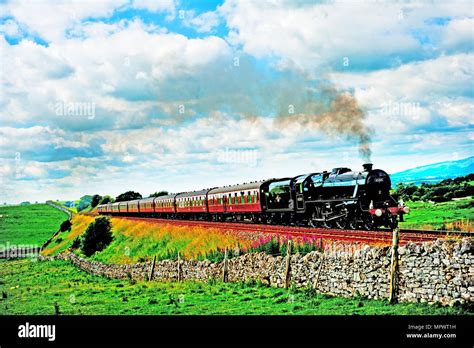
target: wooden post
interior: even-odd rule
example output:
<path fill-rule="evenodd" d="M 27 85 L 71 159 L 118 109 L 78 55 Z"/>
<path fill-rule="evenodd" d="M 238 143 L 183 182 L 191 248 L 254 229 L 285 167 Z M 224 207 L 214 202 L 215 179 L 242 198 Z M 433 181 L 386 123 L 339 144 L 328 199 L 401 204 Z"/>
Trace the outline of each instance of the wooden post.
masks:
<path fill-rule="evenodd" d="M 291 240 L 288 240 L 287 249 L 285 273 L 285 289 L 288 289 L 290 284 L 290 279 L 291 273 L 290 275 L 291 269 L 290 263 L 291 259 Z"/>
<path fill-rule="evenodd" d="M 178 274 L 177 273 L 178 282 L 181 281 L 181 265 L 180 258 L 180 254 L 178 251 L 177 261 L 178 260 L 177 268 L 177 272 Z"/>
<path fill-rule="evenodd" d="M 223 282 L 227 282 L 228 280 L 228 252 L 226 247 L 225 249 L 224 255 L 223 268 Z"/>
<path fill-rule="evenodd" d="M 322 270 L 325 259 L 325 255 L 324 250 L 320 259 L 320 263 L 317 275 L 315 280 L 313 284 L 313 289 L 315 289 L 316 290 L 319 280 L 320 275 Z"/>
<path fill-rule="evenodd" d="M 399 233 L 399 229 L 398 227 L 393 230 L 392 246 L 391 259 L 390 280 L 390 284 L 389 301 L 391 305 L 397 302 L 397 289 L 398 267 L 398 255 Z"/>
<path fill-rule="evenodd" d="M 151 281 L 153 277 L 154 270 L 156 262 L 156 254 L 153 259 L 153 261 L 151 267 L 149 271 L 148 281 Z"/>

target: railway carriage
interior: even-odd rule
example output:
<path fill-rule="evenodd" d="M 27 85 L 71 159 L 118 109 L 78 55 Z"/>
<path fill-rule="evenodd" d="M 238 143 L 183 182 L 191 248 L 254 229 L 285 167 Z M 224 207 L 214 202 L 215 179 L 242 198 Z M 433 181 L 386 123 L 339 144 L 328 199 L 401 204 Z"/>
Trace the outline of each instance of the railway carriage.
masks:
<path fill-rule="evenodd" d="M 168 216 L 173 215 L 176 213 L 175 199 L 176 195 L 165 195 L 167 196 L 162 196 L 154 198 L 154 210 L 156 215 L 164 217 Z"/>
<path fill-rule="evenodd" d="M 210 190 L 199 190 L 201 191 L 186 192 L 175 195 L 175 200 L 176 210 L 177 216 L 187 218 L 206 218 L 206 214 L 208 213 L 207 199 L 207 195 Z"/>
<path fill-rule="evenodd" d="M 128 202 L 124 201 L 126 202 L 120 202 L 116 203 L 118 204 L 118 210 L 119 214 L 121 214 L 122 215 L 127 213 L 128 211 Z"/>
<path fill-rule="evenodd" d="M 139 202 L 139 212 L 142 216 L 147 214 L 151 214 L 155 212 L 154 197 L 149 197 L 151 198 L 140 199 Z"/>
<path fill-rule="evenodd" d="M 209 209 L 212 219 L 217 220 L 222 220 L 227 217 L 238 219 L 250 218 L 253 220 L 257 220 L 257 216 L 262 212 L 261 199 L 260 201 L 261 194 L 260 187 L 264 181 L 216 188 L 209 191 L 207 201 Z"/>
<path fill-rule="evenodd" d="M 118 214 L 119 212 L 119 202 L 115 202 L 117 203 L 112 203 L 111 206 L 111 213 L 114 214 Z"/>
<path fill-rule="evenodd" d="M 128 208 L 128 213 L 130 213 L 134 215 L 138 215 L 140 213 L 139 204 L 139 200 L 133 200 L 128 202 L 127 210 Z"/>

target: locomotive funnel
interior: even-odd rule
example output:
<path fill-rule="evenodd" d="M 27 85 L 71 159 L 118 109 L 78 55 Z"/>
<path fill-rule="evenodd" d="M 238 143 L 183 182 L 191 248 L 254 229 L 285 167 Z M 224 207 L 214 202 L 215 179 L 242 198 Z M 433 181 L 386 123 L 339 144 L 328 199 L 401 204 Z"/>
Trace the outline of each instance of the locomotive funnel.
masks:
<path fill-rule="evenodd" d="M 365 163 L 367 164 L 363 164 L 363 168 L 365 172 L 366 171 L 368 172 L 372 170 L 373 164 L 371 163 Z"/>

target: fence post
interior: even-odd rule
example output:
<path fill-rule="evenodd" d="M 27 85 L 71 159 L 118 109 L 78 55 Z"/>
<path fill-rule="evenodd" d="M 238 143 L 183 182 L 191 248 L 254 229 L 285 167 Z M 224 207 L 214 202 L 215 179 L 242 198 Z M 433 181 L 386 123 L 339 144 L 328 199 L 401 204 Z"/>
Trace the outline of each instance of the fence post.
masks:
<path fill-rule="evenodd" d="M 398 264 L 398 255 L 399 233 L 399 229 L 398 227 L 393 230 L 392 239 L 391 261 L 390 278 L 389 302 L 392 304 L 397 302 L 397 292 Z"/>
<path fill-rule="evenodd" d="M 156 262 L 156 255 L 154 255 L 154 256 L 151 267 L 149 271 L 148 281 L 151 281 L 153 277 L 154 270 Z"/>
<path fill-rule="evenodd" d="M 181 281 L 181 269 L 180 254 L 178 250 L 178 255 L 177 259 L 178 259 L 177 269 L 178 275 L 177 274 L 178 282 Z"/>
<path fill-rule="evenodd" d="M 227 282 L 228 280 L 228 252 L 226 247 L 224 253 L 223 270 L 223 282 Z"/>
<path fill-rule="evenodd" d="M 291 269 L 290 263 L 291 259 L 291 240 L 288 240 L 287 249 L 286 261 L 285 272 L 285 289 L 288 289 L 290 284 L 290 279 L 291 273 L 290 275 Z"/>
<path fill-rule="evenodd" d="M 323 250 L 320 260 L 320 263 L 317 275 L 316 276 L 315 280 L 313 284 L 313 289 L 315 289 L 316 290 L 319 280 L 320 275 L 323 267 L 323 265 L 325 261 L 325 254 Z"/>

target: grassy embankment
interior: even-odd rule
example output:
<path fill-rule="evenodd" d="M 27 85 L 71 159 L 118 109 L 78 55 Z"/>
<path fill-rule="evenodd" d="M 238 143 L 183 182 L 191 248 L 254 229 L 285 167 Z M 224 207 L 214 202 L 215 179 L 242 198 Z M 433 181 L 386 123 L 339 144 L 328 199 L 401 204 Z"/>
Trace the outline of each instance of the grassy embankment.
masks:
<path fill-rule="evenodd" d="M 419 201 L 413 202 L 406 202 L 406 204 L 411 210 L 410 214 L 405 216 L 405 222 L 400 223 L 401 228 L 426 229 L 460 230 L 474 232 L 474 198 L 465 198 L 467 199 L 455 200 L 446 202 L 438 203 L 423 202 Z"/>
<path fill-rule="evenodd" d="M 194 258 L 203 257 L 219 248 L 228 248 L 232 249 L 238 247 L 242 248 L 250 246 L 251 241 L 233 235 L 225 234 L 215 229 L 207 229 L 199 227 L 188 227 L 148 223 L 116 218 L 112 218 L 112 225 L 113 241 L 106 249 L 95 254 L 92 259 L 107 263 L 134 263 L 149 260 L 155 255 L 159 259 L 174 258 L 178 250 L 184 258 Z M 72 218 L 72 227 L 71 231 L 62 232 L 51 242 L 43 252 L 44 255 L 54 255 L 71 247 L 74 240 L 83 235 L 89 224 L 94 221 L 94 217 L 79 214 Z"/>
<path fill-rule="evenodd" d="M 8 243 L 10 246 L 17 245 L 36 245 L 41 246 L 53 233 L 57 231 L 61 223 L 68 218 L 67 214 L 45 204 L 33 204 L 25 206 L 4 206 L 0 207 L 0 249 Z"/>
<path fill-rule="evenodd" d="M 371 314 L 384 315 L 426 315 L 467 314 L 470 310 L 460 307 L 449 307 L 431 306 L 424 304 L 404 304 L 390 305 L 385 301 L 358 298 L 350 299 L 332 297 L 313 293 L 309 290 L 297 289 L 284 290 L 256 284 L 211 282 L 207 283 L 189 282 L 134 282 L 108 279 L 88 274 L 63 261 L 35 262 L 28 260 L 0 261 L 0 290 L 2 294 L 0 301 L 0 314 L 44 314 L 49 315 L 58 314 L 119 314 L 194 315 L 263 315 L 287 315 L 291 314 L 306 315 L 362 315 Z"/>

